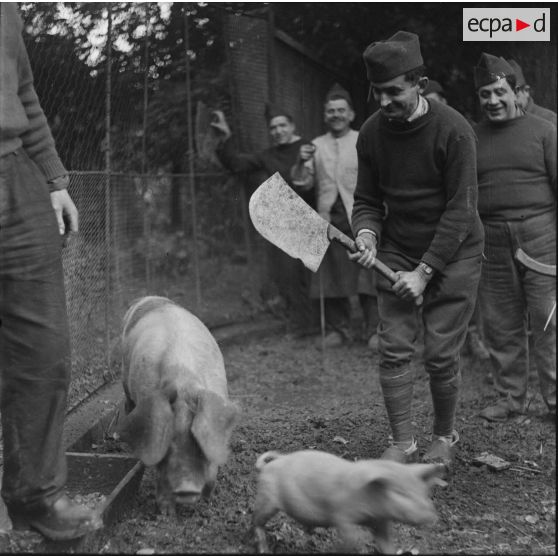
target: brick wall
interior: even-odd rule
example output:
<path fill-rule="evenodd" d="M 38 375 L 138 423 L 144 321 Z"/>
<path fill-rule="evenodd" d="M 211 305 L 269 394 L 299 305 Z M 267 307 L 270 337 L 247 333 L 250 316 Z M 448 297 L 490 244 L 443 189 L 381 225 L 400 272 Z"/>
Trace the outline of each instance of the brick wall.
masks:
<path fill-rule="evenodd" d="M 268 100 L 268 30 L 267 22 L 261 19 L 239 16 L 229 16 L 225 23 L 225 38 L 228 45 L 227 49 L 233 105 L 232 123 L 239 147 L 244 151 L 256 150 L 268 145 L 268 135 L 264 116 L 265 105 Z"/>
<path fill-rule="evenodd" d="M 323 123 L 323 102 L 325 95 L 334 82 L 338 82 L 350 91 L 358 105 L 363 103 L 364 89 L 357 80 L 338 74 L 284 33 L 276 30 L 271 54 L 270 50 L 267 20 L 242 16 L 228 16 L 225 26 L 225 37 L 229 46 L 228 51 L 234 114 L 233 121 L 241 149 L 249 151 L 265 148 L 270 144 L 264 115 L 266 102 L 271 100 L 292 114 L 300 134 L 310 139 L 324 132 Z M 274 92 L 269 91 L 270 82 L 275 83 Z"/>

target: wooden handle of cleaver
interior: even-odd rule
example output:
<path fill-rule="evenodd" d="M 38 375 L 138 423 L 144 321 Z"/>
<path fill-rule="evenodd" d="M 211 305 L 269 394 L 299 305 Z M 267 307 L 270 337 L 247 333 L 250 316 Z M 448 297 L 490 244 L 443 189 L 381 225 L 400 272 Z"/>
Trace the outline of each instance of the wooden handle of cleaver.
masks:
<path fill-rule="evenodd" d="M 354 253 L 358 252 L 355 241 L 330 224 L 328 228 L 328 236 L 330 240 L 335 240 L 349 250 L 349 251 Z M 396 282 L 397 278 L 396 273 L 381 261 L 375 258 L 373 265 L 374 269 L 390 281 L 392 284 Z M 416 305 L 419 306 L 423 303 L 423 296 L 419 295 L 415 300 Z"/>

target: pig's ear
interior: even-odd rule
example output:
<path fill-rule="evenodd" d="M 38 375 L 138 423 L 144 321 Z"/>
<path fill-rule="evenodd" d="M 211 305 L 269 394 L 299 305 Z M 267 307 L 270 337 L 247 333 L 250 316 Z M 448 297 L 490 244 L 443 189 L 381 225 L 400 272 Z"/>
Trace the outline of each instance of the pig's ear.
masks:
<path fill-rule="evenodd" d="M 443 487 L 447 486 L 447 482 L 442 479 L 446 473 L 446 469 L 444 465 L 440 464 L 410 464 L 409 466 L 414 474 L 425 482 L 430 487 L 436 485 Z"/>
<path fill-rule="evenodd" d="M 236 405 L 228 401 L 211 391 L 202 391 L 199 396 L 197 409 L 192 424 L 191 431 L 204 454 L 209 461 L 218 465 L 224 464 L 227 458 L 228 450 L 228 443 L 234 427 L 238 419 L 239 411 Z"/>
<path fill-rule="evenodd" d="M 120 432 L 123 439 L 129 443 L 135 455 L 147 466 L 155 465 L 163 459 L 168 450 L 173 434 L 173 412 L 168 400 L 160 392 L 156 392 L 151 396 L 140 401 L 133 410 L 124 420 L 123 426 Z"/>
<path fill-rule="evenodd" d="M 389 480 L 381 476 L 374 476 L 374 478 L 369 479 L 366 483 L 366 488 L 365 493 L 367 497 L 374 501 L 378 502 L 382 501 L 388 492 L 390 488 L 391 484 Z"/>

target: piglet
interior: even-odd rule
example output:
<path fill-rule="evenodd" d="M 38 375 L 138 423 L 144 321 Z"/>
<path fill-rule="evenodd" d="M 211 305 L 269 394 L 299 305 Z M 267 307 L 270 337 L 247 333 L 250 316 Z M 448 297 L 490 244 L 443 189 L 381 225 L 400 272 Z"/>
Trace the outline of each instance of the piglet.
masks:
<path fill-rule="evenodd" d="M 390 523 L 394 521 L 415 525 L 436 521 L 436 513 L 429 495 L 429 489 L 432 484 L 445 484 L 440 478 L 444 470 L 442 466 L 426 464 L 401 464 L 385 460 L 363 460 L 352 462 L 322 451 L 305 450 L 287 454 L 267 451 L 257 459 L 256 468 L 259 472 L 258 486 L 253 515 L 253 529 L 258 552 L 264 554 L 269 552 L 264 527 L 267 521 L 279 511 L 283 511 L 306 527 L 335 527 L 342 540 L 342 551 L 354 550 L 358 536 L 358 525 L 371 528 L 375 536 L 376 547 L 384 554 L 395 554 L 395 549 L 392 540 Z"/>
<path fill-rule="evenodd" d="M 122 372 L 127 414 L 120 430 L 122 438 L 129 443 L 135 455 L 147 466 L 157 466 L 157 502 L 162 513 L 172 515 L 176 513 L 176 504 L 192 505 L 203 496 L 208 498 L 214 486 L 219 466 L 225 463 L 228 453 L 228 443 L 239 414 L 237 406 L 228 399 L 227 381 L 222 354 L 214 338 L 204 324 L 195 316 L 165 297 L 148 296 L 134 302 L 125 315 L 123 322 L 122 343 Z"/>

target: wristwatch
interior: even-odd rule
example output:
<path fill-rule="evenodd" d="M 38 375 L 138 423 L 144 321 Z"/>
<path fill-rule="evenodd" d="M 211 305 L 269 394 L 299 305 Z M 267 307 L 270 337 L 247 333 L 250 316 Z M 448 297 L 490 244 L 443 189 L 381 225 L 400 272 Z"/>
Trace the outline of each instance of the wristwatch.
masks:
<path fill-rule="evenodd" d="M 433 274 L 433 270 L 429 265 L 424 262 L 421 261 L 418 266 L 418 267 L 422 273 L 423 272 L 427 279 L 431 279 Z"/>

